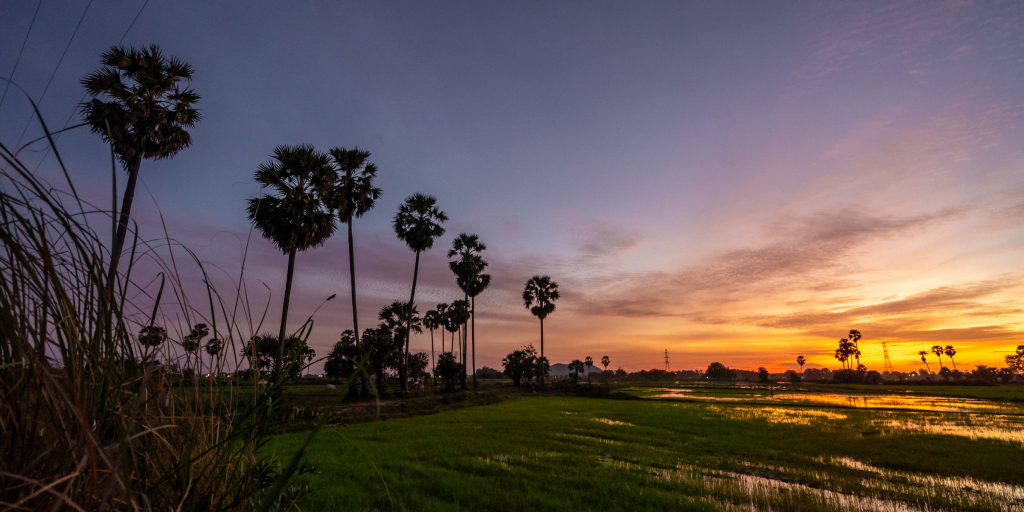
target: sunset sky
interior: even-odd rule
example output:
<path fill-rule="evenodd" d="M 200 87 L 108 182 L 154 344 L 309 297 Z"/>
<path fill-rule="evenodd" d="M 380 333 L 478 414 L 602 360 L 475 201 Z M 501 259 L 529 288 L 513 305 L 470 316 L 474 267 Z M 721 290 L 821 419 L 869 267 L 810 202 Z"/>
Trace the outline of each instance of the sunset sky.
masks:
<path fill-rule="evenodd" d="M 455 234 L 479 233 L 494 282 L 477 300 L 477 366 L 499 367 L 502 356 L 526 343 L 539 344 L 539 324 L 520 301 L 523 284 L 533 274 L 548 274 L 559 283 L 563 298 L 545 324 L 546 353 L 553 363 L 609 355 L 614 369 L 662 368 L 666 348 L 674 369 L 704 368 L 714 360 L 739 368 L 796 369 L 795 356 L 805 355 L 811 367 L 840 367 L 831 354 L 849 329 L 862 331 L 862 362 L 881 371 L 884 340 L 897 370 L 919 369 L 918 350 L 953 343 L 961 371 L 979 364 L 997 365 L 1024 340 L 1024 2 L 829 2 L 179 2 L 149 1 L 123 42 L 132 45 L 154 44 L 194 65 L 203 121 L 192 131 L 195 144 L 172 160 L 143 163 L 133 216 L 147 240 L 169 235 L 194 251 L 228 297 L 249 232 L 244 200 L 260 193 L 252 174 L 278 144 L 311 143 L 319 149 L 356 146 L 371 152 L 384 194 L 376 208 L 354 224 L 361 325 L 369 326 L 383 304 L 409 297 L 414 257 L 389 226 L 399 203 L 413 192 L 433 194 L 449 217 L 446 234 L 422 259 L 417 296 L 420 312 L 461 296 L 444 258 Z M 84 95 L 78 79 L 99 67 L 99 54 L 119 41 L 144 1 L 79 0 L 42 3 L 18 61 L 37 1 L 0 2 L 0 76 L 11 77 L 39 103 L 51 129 L 62 127 Z M 323 247 L 298 255 L 291 316 L 296 328 L 330 293 L 339 296 L 318 311 L 311 345 L 323 356 L 351 322 L 346 240 L 338 235 Z M 100 206 L 110 204 L 109 148 L 81 128 L 57 141 L 81 194 Z M 249 243 L 246 283 L 257 314 L 270 301 L 264 330 L 276 332 L 287 258 L 254 232 Z M 0 140 L 10 146 L 39 136 L 29 105 L 13 86 L 0 105 Z M 38 171 L 60 187 L 57 161 L 48 152 Z M 430 349 L 430 336 L 414 336 L 413 349 Z M 195 283 L 196 268 L 181 259 L 182 272 Z M 25 160 L 35 167 L 45 153 L 26 151 Z"/>

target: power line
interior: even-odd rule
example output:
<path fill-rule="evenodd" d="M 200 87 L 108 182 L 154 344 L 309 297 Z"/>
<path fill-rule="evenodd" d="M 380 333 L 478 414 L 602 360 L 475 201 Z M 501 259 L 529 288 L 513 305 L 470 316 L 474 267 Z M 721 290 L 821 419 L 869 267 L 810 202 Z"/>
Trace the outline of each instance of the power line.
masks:
<path fill-rule="evenodd" d="M 37 106 L 41 104 L 53 80 L 80 28 L 84 19 L 94 0 L 90 0 L 86 8 L 80 18 L 69 41 L 66 46 L 55 68 L 37 101 Z M 33 116 L 30 116 L 17 142 L 14 147 L 17 148 L 20 144 L 31 123 Z"/>
<path fill-rule="evenodd" d="M 35 21 L 41 6 L 42 0 L 39 1 L 25 36 L 20 50 L 14 66 L 12 69 L 9 80 L 13 80 L 17 68 L 19 64 Z M 8 81 L 2 96 L 0 96 L 0 107 L 1 109 L 10 85 L 10 81 Z"/>

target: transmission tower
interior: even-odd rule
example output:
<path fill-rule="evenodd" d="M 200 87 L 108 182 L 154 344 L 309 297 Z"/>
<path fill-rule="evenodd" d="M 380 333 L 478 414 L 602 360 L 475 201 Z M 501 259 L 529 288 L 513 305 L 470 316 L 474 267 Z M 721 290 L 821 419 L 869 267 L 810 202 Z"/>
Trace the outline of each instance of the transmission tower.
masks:
<path fill-rule="evenodd" d="M 665 365 L 665 369 L 666 371 L 670 371 L 670 367 L 669 356 L 667 349 L 665 349 L 664 355 Z"/>
<path fill-rule="evenodd" d="M 882 341 L 883 350 L 884 358 L 884 366 L 883 370 L 887 372 L 893 372 L 895 371 L 891 362 L 889 354 L 887 349 L 887 345 L 885 341 Z"/>

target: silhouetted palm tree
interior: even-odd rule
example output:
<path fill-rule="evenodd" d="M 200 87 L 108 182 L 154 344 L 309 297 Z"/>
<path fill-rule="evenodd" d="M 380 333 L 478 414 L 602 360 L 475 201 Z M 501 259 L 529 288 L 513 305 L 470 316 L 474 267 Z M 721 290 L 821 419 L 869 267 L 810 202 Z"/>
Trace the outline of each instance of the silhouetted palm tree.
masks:
<path fill-rule="evenodd" d="M 926 368 L 930 374 L 930 366 L 926 360 L 926 356 L 928 352 L 924 350 L 922 350 L 918 352 L 918 356 L 919 354 L 922 362 L 926 364 Z"/>
<path fill-rule="evenodd" d="M 447 215 L 436 207 L 436 197 L 416 193 L 406 199 L 397 212 L 393 222 L 393 227 L 398 238 L 404 242 L 415 254 L 414 273 L 409 303 L 410 308 L 414 307 L 415 292 L 418 275 L 418 265 L 421 252 L 432 248 L 434 240 L 443 235 L 445 231 L 441 225 L 448 220 Z M 407 375 L 408 371 L 409 333 L 411 326 L 407 330 L 405 341 L 405 356 L 403 360 L 400 378 L 401 391 L 408 391 Z"/>
<path fill-rule="evenodd" d="M 347 224 L 349 264 L 353 321 L 353 332 L 359 332 L 356 293 L 353 234 L 352 223 L 354 218 L 359 218 L 374 207 L 377 200 L 381 197 L 382 191 L 372 184 L 378 170 L 373 163 L 366 162 L 371 153 L 357 149 L 333 148 L 329 152 L 338 170 L 338 176 L 330 197 L 330 204 L 337 214 L 339 222 Z M 364 372 L 360 377 L 363 394 L 369 393 L 369 385 Z M 356 351 L 360 349 L 360 340 L 356 336 Z"/>
<path fill-rule="evenodd" d="M 942 363 L 942 356 L 944 353 L 943 347 L 937 345 L 932 347 L 931 348 L 931 352 L 937 355 L 940 365 L 940 370 L 944 367 Z"/>
<path fill-rule="evenodd" d="M 860 366 L 859 356 L 861 355 L 861 351 L 859 351 L 859 342 L 862 337 L 861 333 L 857 330 L 849 330 L 849 340 L 853 345 L 855 350 L 853 353 L 856 359 L 858 370 Z"/>
<path fill-rule="evenodd" d="M 592 357 L 591 356 L 587 356 L 584 361 L 585 364 L 587 368 L 587 370 L 588 384 L 591 380 L 591 369 L 594 363 L 594 361 Z"/>
<path fill-rule="evenodd" d="M 607 371 L 607 368 L 610 364 L 610 360 L 609 356 L 606 355 L 602 357 L 601 362 L 604 368 L 604 371 Z"/>
<path fill-rule="evenodd" d="M 336 230 L 335 218 L 328 201 L 336 179 L 336 172 L 327 155 L 316 151 L 311 145 L 283 146 L 276 147 L 271 161 L 261 164 L 255 174 L 255 179 L 262 187 L 270 189 L 270 193 L 258 198 L 249 199 L 247 211 L 253 224 L 263 237 L 269 240 L 288 256 L 288 265 L 279 336 L 279 345 L 274 368 L 283 368 L 283 362 L 288 309 L 293 276 L 296 252 L 322 245 Z"/>
<path fill-rule="evenodd" d="M 544 319 L 549 314 L 555 310 L 555 306 L 554 301 L 560 298 L 557 283 L 551 280 L 550 276 L 541 276 L 537 275 L 529 279 L 526 284 L 523 294 L 523 300 L 526 308 L 530 310 L 532 314 L 540 319 L 541 347 L 541 357 L 544 358 L 544 347 L 543 324 Z M 542 373 L 540 381 L 543 386 L 544 381 Z"/>
<path fill-rule="evenodd" d="M 171 157 L 191 145 L 192 139 L 188 131 L 202 118 L 193 105 L 201 98 L 190 88 L 181 89 L 181 82 L 190 82 L 193 75 L 192 65 L 173 57 L 165 57 L 158 46 L 153 45 L 147 48 L 113 47 L 101 56 L 101 62 L 105 67 L 86 76 L 81 82 L 94 99 L 81 105 L 84 119 L 92 131 L 111 145 L 128 174 L 128 178 L 111 252 L 109 279 L 112 287 L 126 236 L 139 170 L 143 159 L 163 159 Z M 96 97 L 109 96 L 110 101 L 104 101 Z"/>
<path fill-rule="evenodd" d="M 943 351 L 945 355 L 947 355 L 950 359 L 951 363 L 954 367 L 954 371 L 958 371 L 957 370 L 954 359 L 953 359 L 957 352 L 952 345 L 947 345 Z"/>
<path fill-rule="evenodd" d="M 805 363 L 806 363 L 806 358 L 805 360 L 804 356 L 801 355 L 797 357 L 796 361 L 800 367 L 800 370 L 802 374 L 802 368 Z"/>
<path fill-rule="evenodd" d="M 433 333 L 435 329 L 442 328 L 443 330 L 443 317 L 439 312 L 437 308 L 426 312 L 423 318 L 423 326 L 429 330 L 431 335 L 431 362 L 432 374 L 436 385 L 436 371 L 434 338 Z M 443 304 L 446 308 L 447 304 Z M 440 303 L 438 307 L 440 310 Z"/>
<path fill-rule="evenodd" d="M 474 234 L 460 233 L 453 241 L 452 248 L 448 253 L 448 258 L 457 258 L 449 263 L 449 267 L 456 276 L 458 287 L 464 291 L 465 300 L 474 299 L 470 307 L 470 317 L 473 322 L 473 344 L 472 371 L 474 386 L 477 386 L 475 360 L 475 296 L 490 284 L 490 275 L 481 274 L 488 264 L 479 254 L 486 249 L 486 245 L 479 241 L 479 237 Z"/>
<path fill-rule="evenodd" d="M 455 300 L 451 305 L 448 311 L 449 317 L 451 324 L 446 327 L 451 330 L 452 328 L 459 333 L 460 358 L 462 359 L 462 363 L 464 370 L 467 354 L 466 339 L 464 327 L 465 327 L 470 318 L 469 302 L 462 300 Z M 465 377 L 460 377 L 460 382 L 462 389 L 467 389 Z M 453 333 L 453 344 L 454 342 L 454 331 Z"/>

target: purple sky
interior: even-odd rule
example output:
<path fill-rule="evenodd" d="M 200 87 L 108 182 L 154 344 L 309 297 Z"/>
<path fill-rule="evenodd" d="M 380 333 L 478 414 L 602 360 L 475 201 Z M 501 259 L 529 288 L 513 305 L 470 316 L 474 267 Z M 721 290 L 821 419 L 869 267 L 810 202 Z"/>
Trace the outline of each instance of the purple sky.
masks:
<path fill-rule="evenodd" d="M 675 368 L 704 367 L 714 359 L 736 367 L 793 368 L 800 353 L 814 366 L 839 367 L 830 352 L 849 328 L 863 331 L 865 363 L 880 370 L 884 340 L 898 370 L 920 367 L 917 350 L 954 343 L 964 364 L 996 364 L 1024 340 L 1024 157 L 1024 5 L 1019 2 L 692 2 L 236 3 L 151 1 L 124 40 L 126 44 L 154 44 L 194 65 L 203 120 L 193 132 L 195 145 L 170 161 L 144 162 L 134 215 L 146 239 L 168 235 L 198 253 L 223 291 L 238 274 L 248 227 L 243 201 L 260 193 L 251 175 L 277 144 L 359 147 L 373 153 L 384 195 L 377 208 L 355 223 L 362 325 L 369 325 L 382 304 L 408 296 L 414 256 L 397 241 L 389 224 L 401 199 L 416 191 L 435 195 L 450 218 L 448 233 L 421 262 L 420 310 L 459 295 L 443 258 L 453 236 L 464 230 L 481 235 L 495 283 L 478 299 L 478 365 L 497 367 L 504 353 L 539 339 L 537 322 L 520 303 L 521 286 L 532 274 L 551 274 L 564 294 L 546 325 L 546 351 L 554 362 L 610 355 L 613 368 L 663 368 L 662 353 L 668 348 Z M 83 94 L 78 79 L 99 66 L 99 54 L 120 39 L 143 3 L 97 0 L 92 4 L 39 106 L 51 127 L 62 126 Z M 317 314 L 312 344 L 322 355 L 351 322 L 344 237 L 298 256 L 292 316 L 298 324 L 330 293 L 340 295 Z M 38 100 L 88 2 L 43 2 L 13 79 Z M 101 205 L 109 204 L 109 155 L 101 140 L 80 129 L 63 135 L 58 143 L 82 194 Z M 254 233 L 245 276 L 254 308 L 262 312 L 269 287 L 274 290 L 265 327 L 275 332 L 287 259 Z M 8 0 L 0 4 L 0 76 L 10 76 L 37 2 Z M 0 108 L 0 141 L 14 146 L 31 114 L 26 100 L 12 87 Z M 51 155 L 39 170 L 59 184 Z M 414 337 L 413 348 L 429 349 L 429 336 Z M 197 280 L 194 267 L 178 261 L 188 280 Z M 44 153 L 27 151 L 24 159 L 34 165 Z M 22 141 L 42 134 L 33 122 Z"/>

